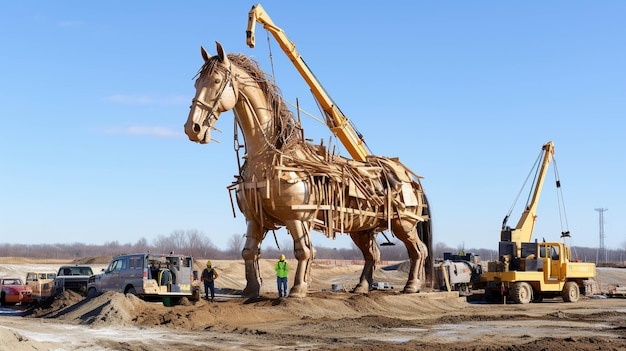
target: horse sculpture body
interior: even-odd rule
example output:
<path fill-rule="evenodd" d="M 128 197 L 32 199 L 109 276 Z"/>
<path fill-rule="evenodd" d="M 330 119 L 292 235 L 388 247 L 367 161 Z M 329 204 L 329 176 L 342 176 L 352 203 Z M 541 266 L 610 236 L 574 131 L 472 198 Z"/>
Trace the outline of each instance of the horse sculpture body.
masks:
<path fill-rule="evenodd" d="M 376 263 L 381 257 L 374 235 L 388 228 L 406 246 L 410 260 L 408 279 L 403 291 L 410 293 L 419 291 L 426 279 L 431 279 L 432 261 L 427 257 L 432 242 L 428 204 L 418 177 L 396 159 L 374 156 L 369 156 L 363 163 L 328 153 L 323 145 L 312 145 L 304 140 L 301 129 L 282 100 L 276 87 L 254 61 L 243 55 L 225 54 L 221 45 L 217 42 L 217 55 L 212 57 L 201 47 L 201 52 L 205 62 L 198 74 L 195 86 L 196 92 L 184 130 L 192 142 L 207 143 L 211 140 L 210 134 L 221 113 L 233 109 L 236 122 L 244 137 L 246 154 L 237 179 L 229 189 L 235 190 L 238 206 L 247 221 L 246 241 L 242 254 L 245 264 L 247 284 L 243 296 L 258 296 L 260 292 L 260 278 L 258 264 L 261 243 L 269 230 L 286 227 L 294 242 L 294 254 L 298 262 L 290 297 L 306 297 L 314 251 L 310 238 L 311 230 L 321 231 L 333 239 L 336 233 L 347 233 L 362 252 L 365 262 L 361 277 L 353 292 L 369 292 Z"/>

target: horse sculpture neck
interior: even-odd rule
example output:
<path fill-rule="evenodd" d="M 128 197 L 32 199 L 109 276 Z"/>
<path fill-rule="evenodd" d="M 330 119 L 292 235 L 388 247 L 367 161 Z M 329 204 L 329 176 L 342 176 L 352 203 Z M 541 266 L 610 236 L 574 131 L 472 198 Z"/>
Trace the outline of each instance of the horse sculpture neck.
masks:
<path fill-rule="evenodd" d="M 266 152 L 275 146 L 274 141 L 276 132 L 274 126 L 276 119 L 273 115 L 275 112 L 268 104 L 268 100 L 261 87 L 246 71 L 239 67 L 233 65 L 233 86 L 238 86 L 237 97 L 237 101 L 233 109 L 235 120 L 242 132 L 244 139 L 248 157 L 252 157 Z"/>

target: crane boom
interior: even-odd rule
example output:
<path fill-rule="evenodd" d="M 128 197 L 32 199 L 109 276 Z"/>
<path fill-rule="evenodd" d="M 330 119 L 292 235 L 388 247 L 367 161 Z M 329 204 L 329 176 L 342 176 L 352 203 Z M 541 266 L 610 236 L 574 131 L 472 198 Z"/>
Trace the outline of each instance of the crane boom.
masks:
<path fill-rule="evenodd" d="M 503 228 L 501 234 L 502 241 L 509 241 L 504 239 L 510 236 L 510 241 L 516 243 L 517 254 L 516 258 L 521 256 L 521 243 L 531 241 L 533 231 L 536 218 L 536 211 L 548 168 L 554 154 L 554 145 L 551 140 L 542 146 L 543 154 L 542 162 L 538 171 L 534 189 L 530 200 L 520 218 L 515 229 Z"/>
<path fill-rule="evenodd" d="M 336 136 L 355 160 L 364 161 L 369 153 L 366 147 L 363 136 L 359 133 L 355 129 L 348 118 L 344 115 L 328 94 L 307 65 L 297 50 L 294 43 L 288 39 L 285 33 L 282 29 L 275 25 L 267 13 L 260 4 L 255 4 L 250 10 L 248 16 L 248 25 L 246 33 L 247 41 L 247 45 L 253 49 L 255 45 L 255 32 L 256 22 L 263 24 L 264 28 L 270 32 L 301 75 L 309 86 L 314 96 L 320 105 L 325 115 L 326 124 Z"/>

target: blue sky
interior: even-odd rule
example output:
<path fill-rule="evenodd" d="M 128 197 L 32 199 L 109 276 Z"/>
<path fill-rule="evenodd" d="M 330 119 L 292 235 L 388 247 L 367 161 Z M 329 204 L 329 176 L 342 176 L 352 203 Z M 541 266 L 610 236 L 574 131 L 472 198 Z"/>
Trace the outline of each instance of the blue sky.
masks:
<path fill-rule="evenodd" d="M 539 2 L 487 1 L 350 1 L 268 1 L 261 3 L 278 26 L 282 27 L 331 96 L 358 128 L 374 154 L 397 157 L 421 176 L 432 207 L 435 240 L 456 247 L 497 249 L 501 223 L 545 141 L 553 140 L 573 245 L 597 247 L 599 240 L 598 208 L 606 208 L 604 226 L 606 248 L 625 247 L 626 231 L 619 221 L 625 215 L 626 131 L 626 3 L 622 1 L 559 1 Z M 224 249 L 232 235 L 245 233 L 244 216 L 233 217 L 227 188 L 236 172 L 231 112 L 219 120 L 220 142 L 202 145 L 189 142 L 182 129 L 194 91 L 192 79 L 201 64 L 200 44 L 215 54 L 215 41 L 221 42 L 227 52 L 242 53 L 256 58 L 266 72 L 273 72 L 286 99 L 319 117 L 319 113 L 306 85 L 272 38 L 269 49 L 265 30 L 257 25 L 257 48 L 248 48 L 244 39 L 248 12 L 255 2 L 85 1 L 3 2 L 0 6 L 0 193 L 0 243 L 131 243 L 180 230 L 199 230 Z M 558 241 L 561 229 L 552 171 L 540 200 L 535 237 Z M 304 119 L 305 135 L 316 140 L 329 138 L 329 130 L 312 119 Z M 316 233 L 313 245 L 351 247 L 346 235 L 333 242 Z M 510 224 L 515 225 L 522 208 L 514 212 Z M 287 241 L 287 233 L 278 231 L 279 242 Z M 275 245 L 269 236 L 264 245 Z"/>

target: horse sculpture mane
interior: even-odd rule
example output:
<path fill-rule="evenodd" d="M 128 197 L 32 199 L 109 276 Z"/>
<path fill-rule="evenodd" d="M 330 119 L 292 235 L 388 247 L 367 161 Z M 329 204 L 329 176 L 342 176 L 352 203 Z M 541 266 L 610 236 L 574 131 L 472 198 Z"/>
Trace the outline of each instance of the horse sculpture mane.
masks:
<path fill-rule="evenodd" d="M 294 255 L 299 262 L 289 296 L 302 297 L 306 295 L 314 252 L 309 233 L 313 229 L 334 238 L 337 233 L 347 233 L 364 255 L 365 265 L 355 292 L 369 292 L 376 263 L 381 257 L 374 235 L 384 230 L 390 230 L 407 248 L 410 260 L 410 272 L 403 292 L 418 292 L 424 282 L 430 283 L 431 273 L 432 262 L 428 255 L 432 241 L 428 204 L 418 176 L 396 159 L 379 156 L 368 156 L 365 161 L 356 161 L 330 153 L 323 145 L 314 145 L 305 141 L 301 128 L 284 102 L 276 85 L 268 79 L 255 61 L 242 54 L 225 54 L 219 42 L 217 46 L 218 55 L 211 58 L 202 47 L 201 51 L 205 62 L 197 74 L 196 93 L 184 130 L 192 141 L 207 144 L 210 140 L 210 133 L 222 112 L 232 109 L 238 126 L 244 137 L 246 154 L 235 181 L 229 188 L 235 191 L 239 208 L 246 218 L 247 226 L 246 241 L 242 255 L 246 264 L 247 285 L 242 294 L 249 296 L 258 296 L 260 289 L 258 262 L 260 245 L 268 230 L 286 227 L 294 242 Z"/>
<path fill-rule="evenodd" d="M 271 80 L 267 78 L 267 74 L 263 71 L 257 61 L 252 58 L 242 54 L 228 53 L 228 60 L 239 67 L 247 73 L 252 81 L 256 82 L 262 92 L 266 97 L 268 106 L 271 106 L 275 120 L 277 131 L 274 142 L 281 148 L 285 144 L 298 138 L 302 135 L 294 128 L 296 123 L 293 112 L 286 106 L 279 87 Z M 214 56 L 205 61 L 195 77 L 200 77 L 208 75 L 216 69 L 220 69 L 220 61 L 218 56 Z"/>

